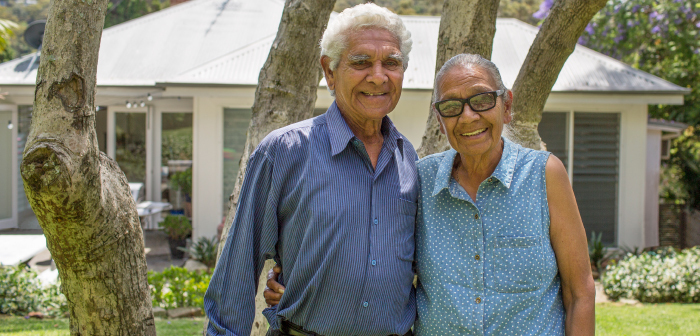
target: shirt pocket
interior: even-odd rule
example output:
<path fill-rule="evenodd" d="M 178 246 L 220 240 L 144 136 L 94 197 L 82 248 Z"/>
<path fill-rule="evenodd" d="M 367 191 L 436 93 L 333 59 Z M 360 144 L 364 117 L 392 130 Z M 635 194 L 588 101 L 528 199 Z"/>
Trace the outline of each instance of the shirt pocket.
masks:
<path fill-rule="evenodd" d="M 397 230 L 395 238 L 395 246 L 398 259 L 411 262 L 414 260 L 415 244 L 414 234 L 415 232 L 415 219 L 417 208 L 417 203 L 400 198 L 396 198 L 394 204 L 394 223 L 396 226 Z"/>
<path fill-rule="evenodd" d="M 519 293 L 533 291 L 538 289 L 542 286 L 543 273 L 545 269 L 542 243 L 543 241 L 542 236 L 514 237 L 499 236 L 496 237 L 494 253 L 494 289 L 499 292 L 504 293 Z"/>

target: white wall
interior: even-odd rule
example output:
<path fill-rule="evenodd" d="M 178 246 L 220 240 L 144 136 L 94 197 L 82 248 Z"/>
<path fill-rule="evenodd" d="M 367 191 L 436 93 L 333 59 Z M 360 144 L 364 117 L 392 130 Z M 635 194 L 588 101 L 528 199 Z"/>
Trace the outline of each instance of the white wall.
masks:
<path fill-rule="evenodd" d="M 644 247 L 659 246 L 659 194 L 660 172 L 661 140 L 662 130 L 647 129 L 647 147 L 646 170 L 645 212 L 645 243 Z"/>
<path fill-rule="evenodd" d="M 193 102 L 193 194 L 192 199 L 193 237 L 213 237 L 224 213 L 222 206 L 223 200 L 228 198 L 229 194 L 224 194 L 223 187 L 223 112 L 225 108 L 250 108 L 253 102 L 254 88 L 228 88 L 223 90 L 219 89 L 185 89 L 191 94 L 195 94 Z M 182 93 L 178 87 L 165 92 L 169 95 L 178 95 Z"/>

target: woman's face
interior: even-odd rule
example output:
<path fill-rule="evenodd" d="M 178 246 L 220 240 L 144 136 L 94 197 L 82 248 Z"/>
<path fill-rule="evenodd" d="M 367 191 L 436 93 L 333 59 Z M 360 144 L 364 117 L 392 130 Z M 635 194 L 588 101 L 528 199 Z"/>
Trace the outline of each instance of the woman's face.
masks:
<path fill-rule="evenodd" d="M 491 109 L 481 112 L 473 112 L 468 104 L 464 104 L 463 113 L 458 116 L 445 118 L 437 114 L 440 125 L 441 132 L 446 135 L 451 146 L 463 156 L 480 156 L 493 152 L 497 152 L 500 147 L 503 126 L 511 121 L 512 92 L 508 91 L 496 99 L 496 105 Z M 436 101 L 458 98 L 465 99 L 484 92 L 495 91 L 499 89 L 487 71 L 479 67 L 471 66 L 466 68 L 458 65 L 449 70 L 442 78 L 438 85 L 439 96 Z"/>

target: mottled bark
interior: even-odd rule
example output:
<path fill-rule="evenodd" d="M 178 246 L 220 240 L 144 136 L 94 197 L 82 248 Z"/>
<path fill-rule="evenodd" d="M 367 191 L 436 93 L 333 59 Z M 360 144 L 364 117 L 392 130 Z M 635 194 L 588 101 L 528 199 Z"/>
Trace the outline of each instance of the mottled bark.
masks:
<path fill-rule="evenodd" d="M 509 139 L 526 147 L 537 149 L 545 149 L 537 130 L 537 127 L 541 119 L 544 106 L 564 64 L 573 51 L 578 40 L 588 23 L 597 12 L 605 6 L 607 0 L 560 0 L 555 2 L 530 49 L 512 89 L 514 95 L 513 114 L 513 119 L 507 130 Z"/>
<path fill-rule="evenodd" d="M 115 162 L 99 151 L 95 130 L 94 102 L 98 51 L 108 0 L 65 1 L 51 1 L 36 84 L 33 118 L 21 168 L 25 192 L 45 234 L 48 247 L 59 271 L 63 291 L 69 303 L 71 335 L 156 335 L 147 280 L 144 247 L 139 218 L 124 175 Z"/>
<path fill-rule="evenodd" d="M 313 113 L 318 85 L 322 75 L 320 64 L 320 50 L 318 45 L 328 21 L 336 0 L 287 0 L 275 40 L 272 46 L 266 62 L 260 72 L 258 86 L 256 90 L 251 122 L 248 129 L 246 142 L 234 190 L 230 196 L 229 208 L 226 218 L 226 224 L 222 233 L 222 241 L 225 241 L 233 219 L 245 173 L 248 157 L 267 134 L 274 130 L 311 117 Z M 252 335 L 264 335 L 268 326 L 260 313 L 266 306 L 260 290 L 256 298 L 256 317 L 253 327 Z M 268 262 L 263 272 L 264 277 L 272 264 Z M 219 254 L 224 247 L 220 244 Z"/>
<path fill-rule="evenodd" d="M 478 54 L 487 59 L 491 58 L 493 40 L 496 29 L 496 18 L 500 0 L 445 0 L 443 7 L 438 39 L 435 73 L 437 73 L 444 63 L 452 57 L 462 53 Z M 446 137 L 440 133 L 439 125 L 434 113 L 430 111 L 421 145 L 417 152 L 420 157 L 443 151 L 450 148 Z"/>

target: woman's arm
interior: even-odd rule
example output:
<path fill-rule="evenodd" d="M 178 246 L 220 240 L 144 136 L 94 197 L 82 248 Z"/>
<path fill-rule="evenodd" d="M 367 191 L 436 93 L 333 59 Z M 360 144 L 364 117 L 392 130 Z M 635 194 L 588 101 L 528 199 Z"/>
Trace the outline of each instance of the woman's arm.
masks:
<path fill-rule="evenodd" d="M 546 167 L 546 182 L 547 196 L 550 212 L 550 236 L 560 274 L 564 307 L 566 312 L 565 330 L 567 336 L 578 335 L 594 335 L 595 327 L 595 287 L 591 272 L 591 267 L 588 253 L 586 235 L 571 185 L 566 171 L 561 161 L 553 155 L 550 155 Z"/>

